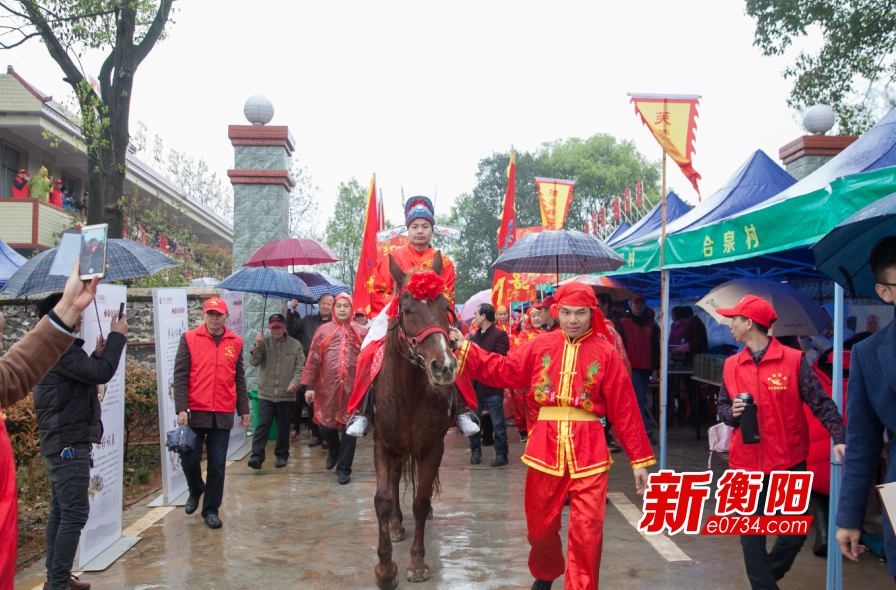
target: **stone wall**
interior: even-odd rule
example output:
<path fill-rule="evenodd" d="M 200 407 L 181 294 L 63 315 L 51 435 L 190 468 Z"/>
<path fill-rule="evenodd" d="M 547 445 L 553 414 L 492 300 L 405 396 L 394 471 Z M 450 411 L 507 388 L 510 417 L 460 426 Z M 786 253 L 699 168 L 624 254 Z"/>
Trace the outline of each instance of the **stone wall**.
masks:
<path fill-rule="evenodd" d="M 154 371 L 156 360 L 151 289 L 128 289 L 126 310 L 128 321 L 128 344 L 126 349 L 127 361 L 145 364 Z M 38 321 L 37 307 L 41 300 L 28 300 L 27 307 L 23 300 L 0 300 L 0 312 L 4 314 L 5 322 L 2 334 L 4 350 L 16 343 L 30 331 Z M 202 307 L 206 299 L 220 294 L 220 290 L 206 287 L 187 288 L 188 298 L 189 329 L 197 327 L 202 323 Z"/>

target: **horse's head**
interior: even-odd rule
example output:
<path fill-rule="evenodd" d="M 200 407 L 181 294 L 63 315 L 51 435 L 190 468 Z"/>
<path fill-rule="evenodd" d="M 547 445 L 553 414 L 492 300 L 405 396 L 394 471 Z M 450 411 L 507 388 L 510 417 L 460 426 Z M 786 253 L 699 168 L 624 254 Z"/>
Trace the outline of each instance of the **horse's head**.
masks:
<path fill-rule="evenodd" d="M 415 363 L 425 370 L 431 384 L 437 387 L 450 385 L 454 382 L 457 363 L 448 338 L 449 318 L 449 302 L 443 293 L 432 299 L 425 298 L 419 299 L 405 289 L 414 274 L 421 271 L 411 271 L 406 274 L 390 255 L 390 272 L 395 284 L 399 300 L 399 316 L 398 321 L 399 339 L 404 340 L 400 345 Z M 437 275 L 441 276 L 443 265 L 441 254 L 437 252 L 433 260 L 432 271 Z"/>

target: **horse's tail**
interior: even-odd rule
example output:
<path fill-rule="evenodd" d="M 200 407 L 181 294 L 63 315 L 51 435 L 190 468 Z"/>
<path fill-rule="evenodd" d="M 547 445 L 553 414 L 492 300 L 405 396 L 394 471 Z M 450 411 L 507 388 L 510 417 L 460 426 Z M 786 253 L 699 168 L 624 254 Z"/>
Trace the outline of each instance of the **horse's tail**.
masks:
<path fill-rule="evenodd" d="M 416 490 L 418 482 L 418 462 L 412 455 L 405 455 L 402 461 L 402 474 L 405 486 L 404 491 L 405 495 L 409 487 L 412 491 L 412 495 L 416 497 Z M 441 488 L 438 469 L 433 481 L 433 489 L 431 498 L 434 498 L 440 494 Z"/>

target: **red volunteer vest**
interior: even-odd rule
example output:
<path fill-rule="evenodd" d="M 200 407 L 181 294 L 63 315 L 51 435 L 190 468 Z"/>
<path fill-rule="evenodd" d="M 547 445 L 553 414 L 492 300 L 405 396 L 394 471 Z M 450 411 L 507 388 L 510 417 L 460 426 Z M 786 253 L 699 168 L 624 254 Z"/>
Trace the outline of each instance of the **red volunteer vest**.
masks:
<path fill-rule="evenodd" d="M 186 332 L 185 337 L 191 357 L 191 369 L 189 383 L 188 406 L 190 410 L 232 413 L 235 411 L 236 397 L 235 375 L 237 359 L 243 348 L 243 342 L 241 338 L 226 328 L 218 347 L 204 324 L 197 328 Z"/>
<path fill-rule="evenodd" d="M 17 188 L 15 179 L 12 184 L 12 192 L 13 198 L 30 198 L 30 193 L 26 181 L 21 188 Z"/>
<path fill-rule="evenodd" d="M 653 320 L 643 326 L 639 326 L 630 318 L 625 317 L 620 320 L 625 333 L 624 336 L 625 345 L 629 360 L 633 369 L 652 369 L 652 353 L 651 340 L 654 323 Z"/>
<path fill-rule="evenodd" d="M 751 393 L 757 407 L 761 443 L 744 445 L 741 438 L 740 429 L 736 428 L 730 438 L 730 469 L 741 469 L 768 474 L 776 470 L 786 470 L 806 459 L 809 451 L 809 429 L 803 410 L 803 402 L 799 392 L 799 374 L 802 352 L 782 345 L 778 340 L 772 337 L 768 350 L 758 365 L 753 360 L 748 349 L 726 360 L 724 370 L 724 383 L 731 400 L 741 393 Z"/>

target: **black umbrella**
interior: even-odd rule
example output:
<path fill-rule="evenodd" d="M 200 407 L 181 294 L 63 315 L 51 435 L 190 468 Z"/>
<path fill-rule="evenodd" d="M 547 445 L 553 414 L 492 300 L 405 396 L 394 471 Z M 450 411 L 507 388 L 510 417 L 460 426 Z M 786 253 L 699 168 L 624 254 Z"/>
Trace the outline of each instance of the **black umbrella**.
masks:
<path fill-rule="evenodd" d="M 839 224 L 811 248 L 815 257 L 817 268 L 849 292 L 861 294 L 881 300 L 875 292 L 876 281 L 868 264 L 870 253 L 874 246 L 881 238 L 896 235 L 896 192 L 872 203 L 855 213 Z"/>
<path fill-rule="evenodd" d="M 624 265 L 622 257 L 598 239 L 584 233 L 573 230 L 548 230 L 538 233 L 528 234 L 509 247 L 491 267 L 508 272 L 549 273 L 557 273 L 559 282 L 559 273 L 586 274 L 614 271 Z"/>

